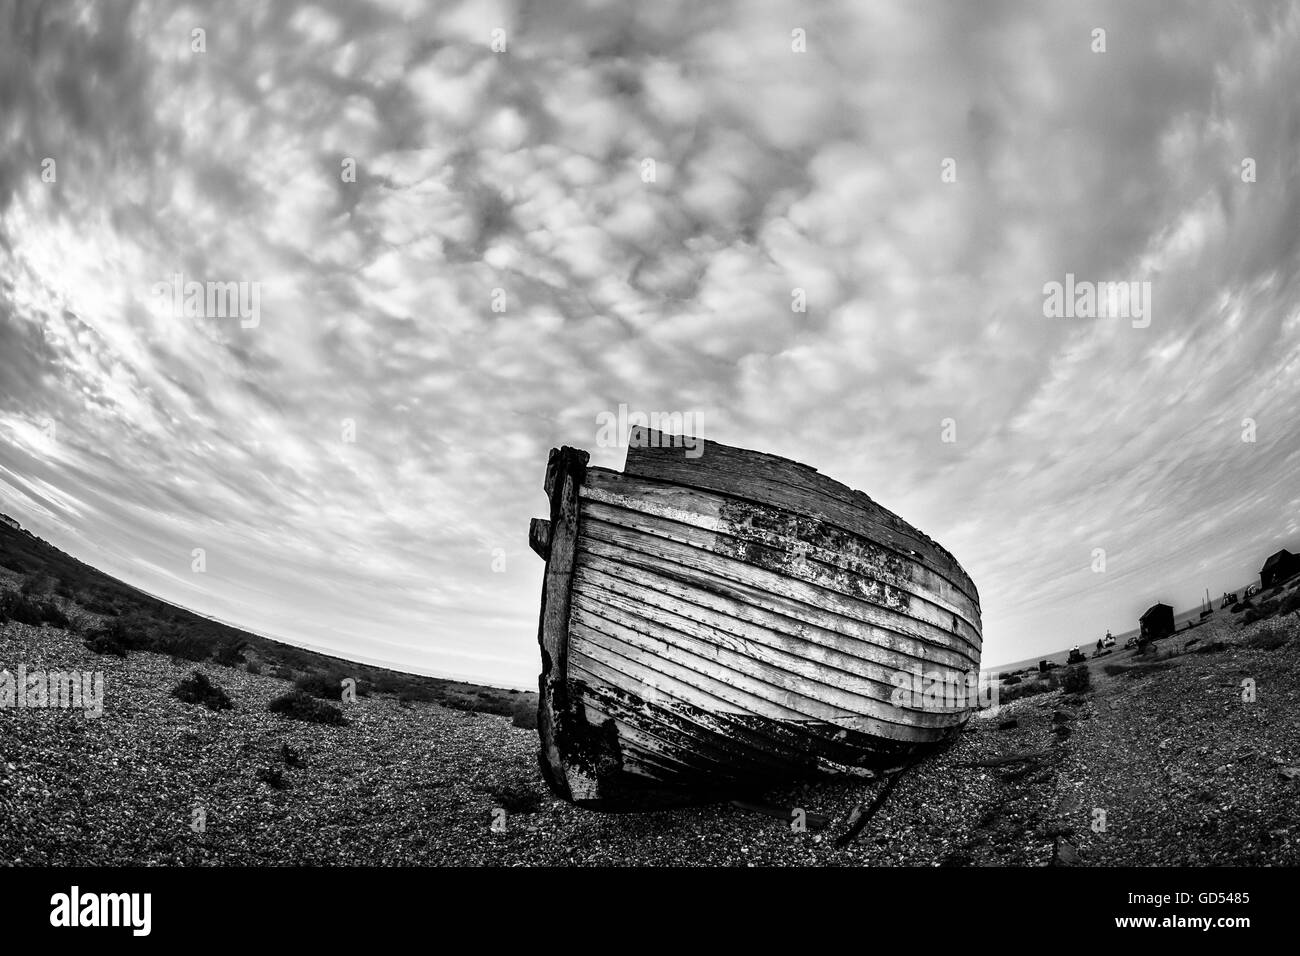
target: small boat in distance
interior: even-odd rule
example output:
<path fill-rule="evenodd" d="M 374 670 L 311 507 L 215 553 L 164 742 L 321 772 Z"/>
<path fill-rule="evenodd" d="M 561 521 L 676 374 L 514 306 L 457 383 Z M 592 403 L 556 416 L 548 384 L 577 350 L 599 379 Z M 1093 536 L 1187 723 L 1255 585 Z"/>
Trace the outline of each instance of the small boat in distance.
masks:
<path fill-rule="evenodd" d="M 568 446 L 550 451 L 544 487 L 550 501 L 550 518 L 532 520 L 529 546 L 546 560 L 539 629 L 542 662 L 538 722 L 543 773 L 555 794 L 583 805 L 610 810 L 720 799 L 835 770 L 891 764 L 954 739 L 975 706 L 982 638 L 977 588 L 952 555 L 900 517 L 810 467 L 772 455 L 635 427 L 623 472 L 588 466 L 588 453 Z"/>

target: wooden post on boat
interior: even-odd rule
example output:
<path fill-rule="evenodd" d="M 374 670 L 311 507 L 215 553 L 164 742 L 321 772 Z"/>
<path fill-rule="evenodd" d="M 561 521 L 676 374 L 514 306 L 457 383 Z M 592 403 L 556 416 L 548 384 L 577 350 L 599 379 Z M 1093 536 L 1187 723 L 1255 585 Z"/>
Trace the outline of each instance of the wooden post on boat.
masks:
<path fill-rule="evenodd" d="M 584 451 L 567 446 L 550 451 L 544 487 L 550 502 L 550 520 L 533 519 L 529 532 L 530 546 L 547 561 L 542 594 L 538 639 L 541 650 L 542 668 L 539 678 L 538 729 L 542 747 L 541 764 L 549 784 L 558 795 L 571 800 L 579 800 L 594 794 L 595 781 L 576 777 L 570 771 L 558 742 L 570 717 L 567 690 L 568 635 L 572 580 L 578 531 L 579 489 L 584 482 L 589 455 Z"/>

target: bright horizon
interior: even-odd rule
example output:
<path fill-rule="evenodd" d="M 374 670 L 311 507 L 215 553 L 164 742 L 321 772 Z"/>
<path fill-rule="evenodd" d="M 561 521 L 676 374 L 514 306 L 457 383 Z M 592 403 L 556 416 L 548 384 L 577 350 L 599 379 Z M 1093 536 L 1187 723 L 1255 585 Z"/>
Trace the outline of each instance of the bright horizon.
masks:
<path fill-rule="evenodd" d="M 257 633 L 353 660 L 507 686 L 533 687 L 542 561 L 527 548 L 528 519 L 546 512 L 541 483 L 551 446 L 585 447 L 596 465 L 621 468 L 624 449 L 598 446 L 602 418 L 619 410 L 691 414 L 698 436 L 792 458 L 869 495 L 952 551 L 980 590 L 988 668 L 1124 632 L 1157 599 L 1183 609 L 1254 578 L 1268 553 L 1300 546 L 1300 421 L 1295 414 L 1300 363 L 1300 101 L 1281 92 L 1300 88 L 1300 8 L 1278 3 L 1239 8 L 1114 2 L 934 11 L 923 5 L 635 9 L 559 2 L 542 18 L 503 0 L 428 10 L 404 0 L 297 5 L 141 3 L 122 16 L 105 7 L 15 8 L 0 41 L 7 124 L 0 144 L 0 511 L 87 563 L 165 600 Z M 1050 286 L 1076 282 L 1132 282 L 1142 314 L 1104 319 L 1047 315 Z M 187 305 L 187 283 L 234 292 L 235 315 Z"/>

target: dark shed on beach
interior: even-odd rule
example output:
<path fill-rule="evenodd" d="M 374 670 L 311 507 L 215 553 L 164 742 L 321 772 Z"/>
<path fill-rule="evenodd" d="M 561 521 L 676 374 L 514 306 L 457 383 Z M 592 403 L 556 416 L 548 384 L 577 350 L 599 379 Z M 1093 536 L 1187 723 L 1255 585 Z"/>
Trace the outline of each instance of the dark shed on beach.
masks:
<path fill-rule="evenodd" d="M 1148 609 L 1140 618 L 1140 637 L 1144 640 L 1153 640 L 1173 634 L 1175 630 L 1173 607 L 1162 603 L 1157 603 Z"/>
<path fill-rule="evenodd" d="M 1261 583 L 1261 589 L 1266 590 L 1284 582 L 1300 572 L 1300 556 L 1294 554 L 1283 548 L 1270 556 L 1266 561 L 1260 573 Z"/>

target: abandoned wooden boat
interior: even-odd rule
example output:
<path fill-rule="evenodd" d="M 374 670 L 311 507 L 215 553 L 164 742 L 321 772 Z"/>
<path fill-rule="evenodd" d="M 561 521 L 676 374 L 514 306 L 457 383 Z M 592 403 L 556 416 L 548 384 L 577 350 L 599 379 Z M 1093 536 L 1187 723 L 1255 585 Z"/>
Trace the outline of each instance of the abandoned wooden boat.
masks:
<path fill-rule="evenodd" d="M 942 681 L 969 688 L 977 678 L 982 640 L 978 595 L 969 577 L 947 550 L 869 498 L 798 463 L 777 456 L 634 428 L 623 472 L 588 466 L 588 453 L 567 446 L 550 453 L 544 487 L 550 501 L 550 519 L 533 519 L 529 544 L 546 562 L 539 629 L 542 662 L 538 719 L 543 773 L 559 797 L 609 810 L 716 799 L 833 771 L 892 764 L 953 739 L 974 707 L 974 694 L 934 692 Z"/>

